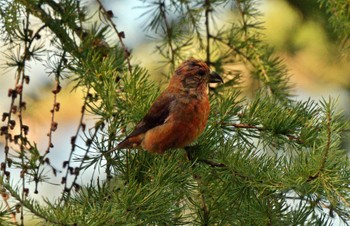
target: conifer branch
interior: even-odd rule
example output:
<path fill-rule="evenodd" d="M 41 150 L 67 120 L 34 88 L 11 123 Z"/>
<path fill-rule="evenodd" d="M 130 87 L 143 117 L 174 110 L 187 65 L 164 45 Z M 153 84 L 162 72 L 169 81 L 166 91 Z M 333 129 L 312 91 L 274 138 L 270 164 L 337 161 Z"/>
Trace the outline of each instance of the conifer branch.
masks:
<path fill-rule="evenodd" d="M 64 46 L 64 50 L 65 50 L 75 56 L 79 56 L 79 52 L 77 46 L 67 31 L 62 25 L 60 21 L 53 18 L 47 13 L 42 9 L 40 4 L 34 4 L 29 1 L 25 0 L 16 0 L 19 2 L 26 7 L 26 8 L 31 14 L 40 19 L 46 25 L 51 29 L 60 41 L 63 46 Z M 50 0 L 46 0 L 45 3 L 46 3 L 55 9 L 59 11 L 62 11 L 61 7 L 56 3 L 55 2 Z M 81 30 L 77 27 L 73 27 L 73 29 L 76 33 L 81 34 Z"/>
<path fill-rule="evenodd" d="M 15 189 L 8 183 L 3 183 L 2 185 L 11 195 L 14 198 L 20 203 L 22 209 L 24 207 L 36 216 L 49 222 L 55 224 L 62 224 L 62 222 L 56 221 L 50 218 L 45 215 L 41 208 L 38 208 L 39 206 L 33 204 L 33 202 L 27 199 L 22 199 L 20 195 L 17 195 L 20 193 Z M 24 225 L 24 223 L 21 219 L 21 225 Z"/>
<path fill-rule="evenodd" d="M 265 81 L 263 81 L 267 89 L 267 91 L 270 96 L 274 94 L 274 90 L 272 88 L 271 79 L 265 64 L 266 64 L 262 59 L 263 54 L 260 52 L 265 50 L 258 49 L 257 45 L 261 45 L 260 40 L 256 40 L 256 38 L 255 37 L 251 37 L 248 33 L 252 29 L 257 29 L 258 27 L 258 22 L 255 22 L 255 24 L 250 24 L 249 19 L 252 19 L 253 12 L 250 13 L 252 14 L 247 14 L 243 8 L 241 7 L 245 7 L 250 8 L 251 11 L 254 11 L 256 9 L 251 8 L 253 3 L 249 1 L 244 1 L 246 2 L 242 3 L 241 0 L 236 0 L 237 2 L 237 7 L 241 17 L 241 20 L 243 24 L 242 28 L 244 32 L 244 37 L 245 41 L 247 44 L 247 48 L 251 52 L 249 58 L 246 56 L 243 58 L 247 59 L 254 68 L 259 69 L 259 71 L 263 77 Z M 252 43 L 252 39 L 256 41 L 256 44 Z M 233 49 L 237 50 L 237 48 Z M 279 75 L 277 76 L 281 76 L 283 75 Z M 246 54 L 242 55 L 243 56 Z"/>

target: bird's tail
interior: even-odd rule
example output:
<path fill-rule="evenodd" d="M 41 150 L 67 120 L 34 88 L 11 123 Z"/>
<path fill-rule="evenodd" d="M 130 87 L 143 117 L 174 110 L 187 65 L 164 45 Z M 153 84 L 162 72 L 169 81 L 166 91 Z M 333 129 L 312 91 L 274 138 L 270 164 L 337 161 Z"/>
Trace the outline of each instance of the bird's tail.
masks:
<path fill-rule="evenodd" d="M 136 148 L 140 148 L 141 144 L 140 143 L 139 138 L 135 137 L 128 137 L 121 142 L 115 147 L 111 149 L 104 153 L 107 154 L 121 149 Z"/>

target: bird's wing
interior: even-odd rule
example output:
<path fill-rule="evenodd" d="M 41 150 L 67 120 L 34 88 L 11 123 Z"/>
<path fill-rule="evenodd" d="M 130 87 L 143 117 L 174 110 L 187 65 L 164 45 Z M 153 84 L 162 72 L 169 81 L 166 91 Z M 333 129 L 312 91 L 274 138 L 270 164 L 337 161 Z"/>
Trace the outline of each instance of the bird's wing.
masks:
<path fill-rule="evenodd" d="M 133 131 L 127 138 L 136 136 L 140 134 L 144 133 L 149 130 L 164 123 L 167 118 L 168 118 L 170 111 L 170 107 L 176 99 L 174 94 L 168 93 L 163 93 L 156 99 L 150 108 L 148 112 L 144 117 L 137 125 Z"/>

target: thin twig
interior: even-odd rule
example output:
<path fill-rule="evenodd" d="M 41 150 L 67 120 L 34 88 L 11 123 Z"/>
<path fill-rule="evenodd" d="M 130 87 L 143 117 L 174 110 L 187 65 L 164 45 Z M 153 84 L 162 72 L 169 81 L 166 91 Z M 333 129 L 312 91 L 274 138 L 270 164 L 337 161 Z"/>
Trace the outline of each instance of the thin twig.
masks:
<path fill-rule="evenodd" d="M 55 90 L 53 91 L 54 95 L 53 100 L 53 105 L 51 111 L 50 109 L 51 115 L 51 120 L 50 127 L 49 131 L 47 135 L 48 135 L 48 145 L 46 150 L 44 156 L 49 153 L 51 148 L 53 147 L 52 138 L 52 133 L 56 130 L 57 124 L 55 121 L 55 112 L 57 111 L 58 105 L 59 104 L 57 101 L 57 93 L 58 93 L 60 89 L 59 82 L 56 80 Z"/>
<path fill-rule="evenodd" d="M 30 47 L 32 42 L 29 42 L 30 38 L 29 31 L 29 18 L 30 14 L 29 10 L 26 10 L 26 14 L 24 34 L 25 35 L 24 46 L 25 46 L 23 59 L 22 66 L 18 71 L 18 77 L 21 78 L 20 84 L 21 90 L 22 91 L 18 93 L 19 95 L 19 100 L 18 98 L 19 104 L 17 105 L 21 107 L 19 107 L 19 111 L 18 118 L 19 116 L 20 133 L 19 131 L 20 137 L 20 155 L 22 167 L 21 180 L 22 178 L 22 189 L 21 196 L 23 200 L 25 200 L 27 195 L 26 188 L 26 182 L 25 173 L 26 175 L 25 166 L 25 146 L 27 142 L 26 136 L 27 134 L 25 126 L 23 122 L 23 112 L 24 108 L 22 107 L 21 106 L 23 102 L 23 92 L 24 88 L 25 76 L 26 61 L 29 56 L 30 51 Z M 24 208 L 22 204 L 21 206 L 20 217 L 21 221 L 21 225 L 24 225 Z"/>
<path fill-rule="evenodd" d="M 252 125 L 242 123 L 234 124 L 235 123 L 231 124 L 223 123 L 223 125 L 234 126 L 232 127 L 239 128 L 252 129 L 260 131 L 264 131 L 267 130 L 263 127 Z M 284 135 L 290 139 L 288 140 L 293 140 L 300 144 L 301 144 L 305 143 L 298 137 L 290 134 L 281 134 Z"/>
<path fill-rule="evenodd" d="M 7 94 L 11 97 L 11 101 L 9 111 L 5 114 L 4 112 L 3 116 L 3 120 L 4 120 L 6 116 L 7 120 L 7 121 L 5 126 L 1 128 L 1 134 L 3 134 L 5 135 L 5 139 L 4 152 L 5 153 L 4 164 L 2 164 L 2 169 L 1 169 L 5 174 L 6 176 L 7 172 L 7 166 L 9 158 L 9 145 L 12 139 L 11 135 L 9 132 L 10 127 L 12 120 L 13 122 L 12 118 L 13 114 L 12 113 L 15 107 L 14 103 L 17 96 L 17 93 L 16 88 L 9 90 L 9 94 Z M 8 179 L 8 175 L 7 178 L 5 179 Z"/>
<path fill-rule="evenodd" d="M 69 170 L 71 167 L 71 163 L 74 151 L 75 151 L 76 144 L 77 138 L 82 128 L 84 123 L 83 122 L 85 114 L 87 104 L 89 97 L 91 94 L 89 93 L 90 89 L 88 87 L 87 94 L 84 99 L 84 103 L 81 110 L 81 114 L 78 126 L 74 136 L 71 137 L 71 150 L 69 155 L 68 160 L 63 163 L 63 168 L 67 167 L 66 173 L 63 180 L 64 184 L 64 192 L 66 192 L 70 193 L 70 190 L 71 186 L 68 186 L 68 180 Z M 64 196 L 62 196 L 60 201 L 63 201 Z"/>
<path fill-rule="evenodd" d="M 223 163 L 219 162 L 215 162 L 211 160 L 205 159 L 198 159 L 197 161 L 201 163 L 207 164 L 208 165 L 212 167 L 219 168 L 227 168 L 227 165 Z M 250 177 L 242 174 L 230 168 L 229 171 L 233 173 L 233 175 L 238 177 L 242 179 L 242 180 L 249 181 L 253 180 L 254 179 Z M 259 183 L 264 183 L 261 181 L 259 181 Z"/>
<path fill-rule="evenodd" d="M 198 38 L 200 48 L 203 49 L 204 43 L 203 45 L 203 40 L 197 25 L 197 19 L 196 19 L 191 11 L 193 10 L 191 6 L 188 4 L 191 2 L 184 1 L 185 6 L 190 20 L 193 25 L 193 29 L 195 30 L 197 38 Z"/>
<path fill-rule="evenodd" d="M 212 166 L 210 167 L 225 168 L 228 167 L 223 163 L 219 163 L 206 159 L 199 159 L 198 161 L 206 164 Z"/>
<path fill-rule="evenodd" d="M 195 162 L 196 160 L 192 158 L 191 151 L 193 151 L 188 148 L 185 148 L 186 152 L 186 156 L 187 158 L 191 163 L 191 172 L 193 179 L 197 182 L 199 195 L 200 195 L 201 209 L 203 211 L 204 219 L 203 225 L 208 225 L 209 217 L 210 212 L 206 203 L 206 200 L 203 188 L 203 184 L 200 175 L 194 173 L 193 170 L 196 166 Z"/>
<path fill-rule="evenodd" d="M 166 34 L 167 36 L 167 40 L 170 50 L 170 58 L 172 67 L 174 67 L 175 63 L 175 50 L 173 46 L 172 39 L 173 31 L 169 24 L 166 12 L 165 3 L 165 1 L 161 1 L 163 2 L 159 2 L 159 4 L 161 15 L 164 21 Z"/>
<path fill-rule="evenodd" d="M 211 37 L 209 23 L 209 14 L 211 11 L 210 0 L 205 0 L 204 7 L 205 5 L 205 19 L 206 37 L 206 62 L 209 66 L 211 62 L 210 59 L 210 39 Z"/>
<path fill-rule="evenodd" d="M 56 71 L 55 72 L 55 89 L 51 91 L 54 94 L 53 99 L 54 97 L 53 102 L 52 109 L 50 110 L 51 114 L 51 120 L 50 129 L 48 133 L 48 146 L 45 152 L 44 156 L 49 153 L 51 148 L 53 147 L 52 140 L 52 133 L 56 130 L 57 124 L 55 121 L 55 112 L 58 112 L 60 108 L 60 104 L 61 103 L 57 102 L 57 94 L 60 92 L 61 88 L 60 83 L 59 81 L 64 63 L 66 52 L 67 51 L 63 51 L 63 53 L 61 57 Z"/>
<path fill-rule="evenodd" d="M 327 115 L 327 141 L 324 153 L 322 159 L 322 160 L 319 171 L 320 172 L 324 170 L 325 164 L 327 160 L 330 148 L 331 142 L 331 138 L 332 134 L 331 127 L 332 119 L 331 114 L 328 110 Z"/>
<path fill-rule="evenodd" d="M 7 193 L 4 187 L 1 192 L 1 195 L 5 204 L 7 210 L 10 214 L 12 221 L 15 224 L 17 224 L 16 215 L 14 212 L 12 212 L 11 208 L 8 202 L 9 197 L 10 197 L 8 193 L 8 191 Z"/>
<path fill-rule="evenodd" d="M 70 194 L 72 188 L 74 187 L 77 189 L 81 187 L 77 183 L 78 176 L 81 174 L 79 172 L 82 167 L 84 163 L 84 161 L 87 157 L 89 151 L 91 147 L 91 143 L 87 143 L 88 146 L 82 159 L 82 161 L 80 161 L 80 165 L 75 168 L 79 170 L 78 171 L 74 170 L 73 169 L 74 175 L 73 181 L 72 181 L 70 186 L 65 186 L 65 190 L 64 191 L 69 193 Z M 95 129 L 94 133 L 91 138 L 91 140 L 93 140 L 95 139 L 100 128 L 100 126 L 96 125 L 94 129 Z M 71 172 L 70 167 L 67 168 L 67 173 L 70 172 Z M 69 174 L 66 174 L 66 179 L 68 175 Z M 71 162 L 71 161 L 72 160 L 68 161 Z"/>
<path fill-rule="evenodd" d="M 96 0 L 100 7 L 105 17 L 110 24 L 117 35 L 120 43 L 124 52 L 125 59 L 127 63 L 130 75 L 132 75 L 132 68 L 130 60 L 130 53 L 125 44 L 123 40 L 124 36 L 124 32 L 120 32 L 117 28 L 116 24 L 112 21 L 111 17 L 108 12 L 103 5 L 100 0 Z"/>

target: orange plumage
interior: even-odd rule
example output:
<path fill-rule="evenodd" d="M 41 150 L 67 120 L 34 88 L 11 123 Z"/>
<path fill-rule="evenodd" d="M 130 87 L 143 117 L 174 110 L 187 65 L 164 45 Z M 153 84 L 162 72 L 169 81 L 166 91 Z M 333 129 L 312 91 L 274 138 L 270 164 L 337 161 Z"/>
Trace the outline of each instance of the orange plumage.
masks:
<path fill-rule="evenodd" d="M 187 146 L 197 138 L 204 130 L 207 122 L 210 109 L 208 94 L 207 93 L 208 83 L 213 83 L 222 82 L 222 78 L 216 73 L 211 73 L 207 64 L 202 61 L 192 58 L 183 62 L 176 70 L 170 81 L 169 85 L 154 102 L 145 116 L 137 125 L 131 134 L 116 147 L 116 149 L 129 148 L 141 148 L 154 153 L 164 153 L 165 150 L 172 148 L 179 148 Z"/>

